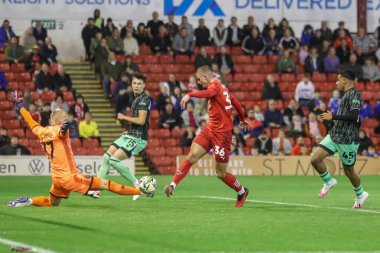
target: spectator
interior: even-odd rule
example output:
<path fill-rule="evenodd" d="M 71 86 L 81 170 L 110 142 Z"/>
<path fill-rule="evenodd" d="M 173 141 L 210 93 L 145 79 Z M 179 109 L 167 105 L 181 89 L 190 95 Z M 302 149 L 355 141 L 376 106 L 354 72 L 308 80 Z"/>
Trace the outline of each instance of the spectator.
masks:
<path fill-rule="evenodd" d="M 61 92 L 63 93 L 67 91 L 71 91 L 72 89 L 72 83 L 70 75 L 64 71 L 64 67 L 62 64 L 58 64 L 57 71 L 57 72 L 53 78 L 54 78 L 55 85 L 55 90 L 57 93 Z"/>
<path fill-rule="evenodd" d="M 262 113 L 260 105 L 256 104 L 254 107 L 254 115 L 255 119 L 261 122 L 264 122 L 264 114 Z"/>
<path fill-rule="evenodd" d="M 312 47 L 318 48 L 317 49 L 319 52 L 322 48 L 323 41 L 325 40 L 322 35 L 322 34 L 321 30 L 317 30 L 315 33 L 315 35 L 310 41 L 309 45 L 310 49 Z"/>
<path fill-rule="evenodd" d="M 320 136 L 325 137 L 327 134 L 327 130 L 325 126 L 322 122 L 318 121 L 317 118 L 316 114 L 312 112 L 310 112 L 308 118 L 308 122 L 305 126 L 305 130 L 308 137 L 313 138 L 317 138 L 317 136 Z"/>
<path fill-rule="evenodd" d="M 253 28 L 257 28 L 259 30 L 254 21 L 254 18 L 252 16 L 248 16 L 247 20 L 247 24 L 244 25 L 242 30 L 243 34 L 243 36 L 241 37 L 246 38 L 244 37 L 249 36 L 251 35 L 251 31 Z M 264 34 L 263 35 L 265 38 Z M 265 31 L 265 28 L 264 29 Z"/>
<path fill-rule="evenodd" d="M 368 100 L 364 100 L 362 104 L 361 105 L 360 114 L 360 118 L 363 119 L 368 119 L 372 118 L 372 109 L 370 104 Z"/>
<path fill-rule="evenodd" d="M 275 81 L 274 77 L 272 74 L 268 74 L 266 80 L 264 81 L 264 85 L 262 91 L 262 99 L 265 100 L 283 100 L 283 98 L 277 81 Z"/>
<path fill-rule="evenodd" d="M 101 144 L 100 141 L 98 126 L 96 122 L 92 119 L 92 114 L 89 112 L 88 111 L 85 115 L 85 119 L 79 123 L 79 134 L 80 138 L 83 142 L 84 139 L 90 139 L 95 138 L 93 139 L 98 139 L 99 145 Z"/>
<path fill-rule="evenodd" d="M 113 23 L 112 19 L 110 18 L 108 18 L 106 24 L 106 26 L 102 28 L 102 34 L 104 38 L 108 38 L 111 37 L 114 31 L 118 29 L 117 28 Z"/>
<path fill-rule="evenodd" d="M 248 155 L 255 156 L 260 156 L 259 151 L 259 149 L 255 147 L 252 147 L 250 151 L 250 154 Z"/>
<path fill-rule="evenodd" d="M 118 30 L 116 29 L 112 31 L 112 36 L 109 36 L 107 40 L 108 48 L 116 54 L 124 54 L 124 43 L 122 39 L 120 38 L 120 34 Z"/>
<path fill-rule="evenodd" d="M 328 106 L 332 114 L 335 115 L 337 114 L 339 107 L 339 106 L 341 102 L 340 94 L 338 90 L 334 90 L 332 96 L 329 101 L 329 105 Z"/>
<path fill-rule="evenodd" d="M 280 21 L 278 34 L 280 38 L 283 37 L 286 32 L 286 30 L 289 30 L 290 34 L 290 36 L 295 37 L 295 34 L 292 28 L 293 27 L 290 27 L 288 20 L 285 18 L 284 18 Z"/>
<path fill-rule="evenodd" d="M 266 127 L 275 128 L 280 128 L 282 127 L 284 123 L 283 120 L 283 116 L 280 110 L 276 108 L 276 103 L 274 100 L 270 100 L 268 103 L 268 109 L 265 111 L 264 116 L 264 123 Z"/>
<path fill-rule="evenodd" d="M 219 53 L 217 53 L 214 57 L 213 62 L 217 64 L 218 66 L 218 67 L 222 73 L 227 74 L 229 73 L 234 74 L 235 72 L 233 60 L 231 56 L 227 52 L 226 47 L 222 46 L 220 49 Z"/>
<path fill-rule="evenodd" d="M 172 94 L 174 92 L 174 88 L 177 87 L 181 89 L 181 91 L 185 91 L 186 89 L 186 88 L 183 83 L 177 80 L 175 74 L 169 74 L 169 79 L 168 81 L 163 83 L 164 86 L 165 84 L 168 88 L 169 93 Z"/>
<path fill-rule="evenodd" d="M 173 54 L 171 46 L 171 41 L 170 36 L 167 34 L 167 30 L 164 26 L 160 26 L 158 34 L 153 38 L 152 43 L 152 50 L 156 55 L 160 55 L 162 53 L 166 54 L 167 53 Z"/>
<path fill-rule="evenodd" d="M 166 28 L 169 36 L 171 40 L 173 40 L 175 36 L 178 32 L 178 26 L 174 21 L 174 15 L 172 14 L 168 14 L 168 21 L 165 25 Z"/>
<path fill-rule="evenodd" d="M 192 103 L 187 103 L 186 108 L 181 114 L 181 115 L 184 125 L 188 126 L 190 125 L 197 129 L 198 126 L 198 122 L 200 121 L 199 114 L 198 116 L 195 110 L 194 112 L 194 107 Z"/>
<path fill-rule="evenodd" d="M 131 32 L 127 32 L 126 36 L 123 43 L 126 56 L 127 55 L 139 55 L 139 46 L 137 40 L 134 38 L 132 33 Z"/>
<path fill-rule="evenodd" d="M 6 77 L 4 73 L 4 71 L 3 73 L 0 69 L 0 91 L 6 91 L 8 86 L 8 82 Z"/>
<path fill-rule="evenodd" d="M 57 48 L 52 44 L 52 40 L 50 37 L 46 37 L 44 46 L 43 44 L 41 48 L 41 54 L 43 55 L 44 59 L 48 61 L 50 63 L 57 63 L 57 59 L 56 58 L 58 54 L 57 52 Z"/>
<path fill-rule="evenodd" d="M 296 114 L 297 115 L 293 115 L 292 122 L 291 120 L 290 125 L 288 131 L 286 132 L 287 136 L 289 136 L 293 138 L 297 138 L 301 136 L 306 138 L 306 134 L 305 127 L 300 116 Z"/>
<path fill-rule="evenodd" d="M 194 36 L 194 31 L 193 26 L 189 23 L 188 22 L 188 18 L 186 16 L 182 16 L 181 21 L 181 23 L 178 28 L 180 32 L 183 29 L 181 28 L 186 28 L 188 35 L 191 39 L 192 41 Z"/>
<path fill-rule="evenodd" d="M 208 119 L 208 100 L 205 98 L 200 98 L 198 103 L 195 103 L 195 109 L 194 109 L 196 113 L 199 117 L 201 119 L 200 121 L 204 120 L 207 121 Z"/>
<path fill-rule="evenodd" d="M 316 114 L 319 121 L 323 122 L 323 123 L 325 126 L 328 132 L 332 127 L 333 125 L 333 121 L 322 120 L 320 117 L 320 114 L 327 111 L 327 109 L 326 104 L 322 102 L 313 112 Z"/>
<path fill-rule="evenodd" d="M 176 35 L 173 41 L 172 47 L 175 55 L 179 54 L 184 55 L 188 55 L 189 57 L 193 54 L 194 48 L 194 42 L 192 36 L 189 35 L 187 29 L 183 27 L 180 30 L 179 34 Z"/>
<path fill-rule="evenodd" d="M 151 44 L 151 40 L 148 32 L 146 27 L 144 23 L 139 23 L 137 27 L 137 32 L 136 36 L 135 36 L 137 40 L 139 45 L 149 45 Z"/>
<path fill-rule="evenodd" d="M 211 39 L 210 31 L 205 25 L 205 20 L 202 18 L 199 19 L 199 24 L 198 28 L 195 29 L 194 34 L 196 42 L 195 41 L 196 46 L 205 46 L 210 45 Z"/>
<path fill-rule="evenodd" d="M 170 102 L 169 90 L 168 86 L 164 85 L 162 86 L 160 86 L 160 93 L 158 97 L 157 96 L 156 105 L 156 109 L 161 113 L 163 113 L 165 110 L 166 105 L 169 101 Z"/>
<path fill-rule="evenodd" d="M 303 66 L 305 65 L 305 61 L 308 55 L 308 47 L 307 45 L 303 45 L 300 50 L 299 54 L 298 55 L 299 59 L 299 63 Z"/>
<path fill-rule="evenodd" d="M 8 135 L 8 132 L 6 128 L 2 127 L 0 127 L 0 148 L 5 145 L 9 144 L 10 142 Z"/>
<path fill-rule="evenodd" d="M 99 9 L 95 9 L 94 12 L 94 18 L 93 16 L 94 24 L 97 28 L 98 26 L 98 29 L 102 30 L 104 27 L 104 20 L 101 16 L 100 14 L 100 10 Z"/>
<path fill-rule="evenodd" d="M 351 52 L 350 51 L 345 40 L 343 40 L 340 46 L 336 48 L 336 53 L 339 58 L 340 62 L 342 63 L 346 63 L 348 60 Z"/>
<path fill-rule="evenodd" d="M 280 39 L 279 46 L 281 50 L 287 50 L 292 53 L 295 52 L 298 48 L 299 47 L 296 38 L 295 38 L 291 35 L 291 31 L 288 29 L 286 29 L 284 33 L 284 36 Z"/>
<path fill-rule="evenodd" d="M 85 119 L 85 114 L 89 112 L 89 108 L 87 104 L 86 104 L 83 96 L 80 95 L 76 97 L 76 101 L 75 102 L 70 108 L 69 113 L 73 115 L 75 120 L 79 122 Z"/>
<path fill-rule="evenodd" d="M 108 60 L 108 56 L 110 51 L 107 44 L 107 40 L 104 38 L 102 38 L 99 45 L 96 48 L 94 54 L 94 64 L 95 72 L 100 75 L 103 75 L 103 67 L 107 61 Z"/>
<path fill-rule="evenodd" d="M 32 72 L 36 70 L 37 66 L 37 65 L 41 65 L 44 62 L 46 62 L 43 57 L 38 46 L 36 44 L 34 47 L 33 45 L 32 51 L 28 56 L 28 57 L 25 61 L 25 69 L 28 71 Z"/>
<path fill-rule="evenodd" d="M 309 45 L 311 41 L 315 36 L 314 32 L 313 31 L 313 27 L 310 25 L 308 24 L 304 26 L 304 31 L 303 29 L 302 35 L 300 41 L 301 46 L 308 45 Z"/>
<path fill-rule="evenodd" d="M 228 83 L 226 78 L 224 74 L 225 73 L 220 72 L 218 65 L 216 63 L 212 63 L 211 68 L 211 69 L 213 73 L 213 75 L 215 79 L 220 81 L 222 84 L 227 86 L 228 88 Z"/>
<path fill-rule="evenodd" d="M 160 19 L 159 21 L 159 16 L 158 12 L 154 11 L 152 14 L 152 20 L 148 21 L 147 25 L 148 31 L 148 35 L 149 33 L 150 38 L 157 36 L 159 29 L 159 27 L 164 25 L 164 24 Z"/>
<path fill-rule="evenodd" d="M 239 142 L 237 137 L 235 136 L 237 135 L 232 135 L 231 143 L 230 148 L 230 156 L 237 156 L 242 155 L 244 154 L 242 149 L 239 145 Z"/>
<path fill-rule="evenodd" d="M 372 145 L 368 147 L 368 150 L 366 156 L 369 157 L 378 157 L 379 155 L 376 151 L 375 147 Z"/>
<path fill-rule="evenodd" d="M 271 55 L 278 55 L 280 51 L 279 45 L 279 41 L 276 34 L 276 30 L 274 29 L 270 29 L 267 37 L 264 37 L 266 46 L 265 54 L 270 56 Z"/>
<path fill-rule="evenodd" d="M 316 136 L 314 139 L 313 146 L 311 150 L 311 155 L 315 153 L 315 150 L 319 147 L 319 143 L 323 140 L 323 137 L 319 135 L 320 136 Z"/>
<path fill-rule="evenodd" d="M 307 107 L 313 98 L 314 93 L 315 89 L 313 84 L 310 80 L 310 78 L 309 74 L 304 74 L 301 82 L 298 83 L 296 87 L 295 94 L 295 98 L 298 103 L 299 101 L 300 106 L 303 107 Z"/>
<path fill-rule="evenodd" d="M 321 57 L 324 58 L 326 56 L 327 56 L 329 50 L 331 46 L 329 41 L 325 40 L 322 43 L 322 47 L 320 51 L 318 52 Z"/>
<path fill-rule="evenodd" d="M 82 38 L 85 49 L 86 55 L 85 59 L 88 61 L 91 59 L 91 55 L 90 50 L 91 40 L 96 37 L 95 36 L 99 29 L 97 26 L 94 26 L 94 22 L 93 18 L 88 18 L 86 26 L 82 29 Z"/>
<path fill-rule="evenodd" d="M 187 90 L 186 90 L 188 93 L 196 91 L 198 91 L 198 85 L 197 80 L 195 76 L 196 75 L 190 75 L 189 78 L 189 82 L 186 86 Z"/>
<path fill-rule="evenodd" d="M 44 91 L 54 90 L 54 81 L 48 71 L 49 69 L 47 63 L 43 63 L 41 68 L 41 72 L 36 76 L 35 83 L 36 88 L 39 94 L 40 94 Z"/>
<path fill-rule="evenodd" d="M 274 20 L 273 18 L 269 18 L 267 24 L 266 23 L 263 29 L 262 35 L 266 40 L 269 36 L 270 38 L 270 31 L 273 30 L 274 30 L 275 37 L 277 41 L 282 37 L 280 36 L 279 35 L 280 31 L 278 26 L 276 25 Z M 257 26 L 255 24 L 255 28 L 256 26 L 258 30 L 259 30 Z"/>
<path fill-rule="evenodd" d="M 124 72 L 121 76 L 121 80 L 117 82 L 115 89 L 113 91 L 113 95 L 115 103 L 116 113 L 122 113 L 125 108 L 128 107 L 130 108 L 132 104 L 132 101 L 130 92 L 132 91 L 129 78 L 129 74 Z"/>
<path fill-rule="evenodd" d="M 110 51 L 108 57 L 108 61 L 105 63 L 104 68 L 104 72 L 103 83 L 102 81 L 104 93 L 106 96 L 110 96 L 110 87 L 111 83 L 117 82 L 120 78 L 122 73 L 123 73 L 123 68 L 122 64 L 118 61 L 117 60 L 114 52 Z"/>
<path fill-rule="evenodd" d="M 363 73 L 363 80 L 366 82 L 380 82 L 380 71 L 378 67 L 374 64 L 372 57 L 367 57 L 365 61 L 365 65 L 362 67 Z"/>
<path fill-rule="evenodd" d="M 62 95 L 60 94 L 58 94 L 55 99 L 51 104 L 51 111 L 53 111 L 53 112 L 57 109 L 61 109 L 65 111 L 66 112 L 70 111 L 69 110 L 67 103 L 65 102 Z"/>
<path fill-rule="evenodd" d="M 70 139 L 75 139 L 79 138 L 79 130 L 77 121 L 74 118 L 73 114 L 68 114 L 68 118 L 69 128 Z"/>
<path fill-rule="evenodd" d="M 133 60 L 131 56 L 126 56 L 125 68 L 125 72 L 126 72 L 130 75 L 132 76 L 135 72 L 140 72 L 139 65 L 138 67 L 137 63 L 133 62 Z"/>
<path fill-rule="evenodd" d="M 338 57 L 336 56 L 336 52 L 334 48 L 332 47 L 331 47 L 328 54 L 324 59 L 324 71 L 327 73 L 337 73 L 340 67 L 340 61 Z"/>
<path fill-rule="evenodd" d="M 18 155 L 16 156 L 25 155 L 31 155 L 31 153 L 27 148 L 22 145 L 18 144 L 19 142 L 19 136 L 15 135 L 12 135 L 10 139 L 10 143 L 5 145 L 0 148 L 0 155 Z"/>
<path fill-rule="evenodd" d="M 287 127 L 290 127 L 290 122 L 291 124 L 294 115 L 299 115 L 304 123 L 306 120 L 305 116 L 302 110 L 298 105 L 296 100 L 295 99 L 291 99 L 288 106 L 284 111 L 284 115 L 283 120 Z"/>
<path fill-rule="evenodd" d="M 205 120 L 201 120 L 199 123 L 199 127 L 197 129 L 195 133 L 197 136 L 207 125 L 207 121 Z"/>
<path fill-rule="evenodd" d="M 326 40 L 332 42 L 333 40 L 333 35 L 332 31 L 328 26 L 328 22 L 326 21 L 322 21 L 320 30 L 321 32 L 321 34 L 322 40 Z"/>
<path fill-rule="evenodd" d="M 21 43 L 24 49 L 24 51 L 27 56 L 32 52 L 33 48 L 37 43 L 37 42 L 34 36 L 33 35 L 33 29 L 32 27 L 28 27 L 24 33 L 22 39 L 22 43 Z"/>
<path fill-rule="evenodd" d="M 180 103 L 180 102 L 182 98 L 182 93 L 179 87 L 175 87 L 174 90 L 173 94 L 170 97 L 172 105 L 173 103 L 174 109 L 174 110 L 180 113 L 182 110 Z M 187 125 L 186 123 L 185 125 Z"/>
<path fill-rule="evenodd" d="M 211 67 L 212 61 L 210 55 L 208 53 L 206 48 L 205 47 L 201 47 L 200 51 L 197 54 L 195 58 L 195 65 L 196 69 L 204 65 Z"/>
<path fill-rule="evenodd" d="M 9 20 L 5 19 L 4 20 L 2 25 L 0 28 L 0 49 L 3 45 L 7 45 L 9 40 L 13 37 L 16 37 L 16 35 L 13 30 L 10 24 Z"/>
<path fill-rule="evenodd" d="M 41 118 L 41 126 L 45 127 L 49 125 L 50 121 L 51 110 L 50 109 L 50 104 L 48 103 L 44 103 L 42 107 L 42 111 L 40 112 Z M 38 105 L 37 101 L 36 104 Z"/>
<path fill-rule="evenodd" d="M 6 53 L 6 58 L 9 64 L 17 63 L 21 63 L 24 62 L 25 58 L 24 48 L 22 46 L 18 45 L 18 42 L 16 37 L 12 37 L 9 44 L 6 48 L 5 55 Z"/>
<path fill-rule="evenodd" d="M 308 110 L 311 111 L 312 111 L 316 110 L 321 103 L 323 103 L 323 100 L 321 99 L 319 90 L 315 90 L 313 95 L 313 99 L 309 102 L 308 106 Z"/>
<path fill-rule="evenodd" d="M 290 58 L 290 54 L 288 50 L 285 50 L 283 54 L 279 59 L 277 62 L 277 70 L 279 74 L 286 73 L 295 73 L 296 67 L 294 61 Z"/>
<path fill-rule="evenodd" d="M 368 150 L 368 147 L 374 144 L 372 143 L 371 139 L 367 136 L 367 134 L 364 130 L 360 130 L 359 133 L 359 143 L 358 154 L 362 154 L 364 150 Z"/>
<path fill-rule="evenodd" d="M 305 72 L 310 73 L 310 74 L 314 72 L 323 72 L 323 66 L 324 62 L 323 58 L 319 56 L 317 49 L 318 48 L 312 47 L 314 48 L 311 48 L 309 53 L 307 57 L 305 59 Z"/>
<path fill-rule="evenodd" d="M 343 40 L 344 41 L 345 41 L 350 51 L 353 50 L 353 46 L 352 39 L 348 36 L 345 34 L 344 30 L 340 30 L 339 32 L 339 36 L 334 41 L 334 45 L 333 43 L 334 48 L 337 48 L 341 46 Z"/>
<path fill-rule="evenodd" d="M 351 71 L 355 74 L 355 76 L 358 80 L 359 81 L 363 80 L 363 71 L 362 67 L 357 61 L 357 57 L 354 53 L 349 56 L 349 61 L 344 64 L 343 69 Z"/>
<path fill-rule="evenodd" d="M 272 153 L 272 141 L 264 130 L 256 140 L 253 147 L 258 149 L 258 153 L 262 155 L 266 155 L 270 153 Z"/>
<path fill-rule="evenodd" d="M 175 112 L 173 106 L 169 101 L 165 106 L 165 111 L 161 114 L 160 119 L 160 127 L 171 130 L 174 129 L 179 129 L 182 125 L 182 119 L 176 111 Z"/>
<path fill-rule="evenodd" d="M 240 46 L 242 40 L 244 35 L 243 30 L 238 26 L 237 21 L 237 19 L 234 15 L 232 18 L 231 16 L 231 23 L 228 28 L 227 30 L 228 32 L 226 44 L 230 46 Z"/>
<path fill-rule="evenodd" d="M 286 138 L 285 137 L 285 133 L 281 130 L 280 130 L 277 138 L 272 139 L 272 154 L 275 155 L 290 155 L 292 149 L 292 145 L 290 141 Z"/>
<path fill-rule="evenodd" d="M 334 30 L 333 35 L 333 39 L 334 41 L 339 37 L 341 36 L 339 34 L 342 32 L 344 32 L 344 36 L 349 36 L 347 37 L 351 38 L 351 35 L 348 29 L 345 28 L 345 23 L 342 21 L 341 20 L 338 24 L 338 28 Z"/>
<path fill-rule="evenodd" d="M 182 136 L 181 143 L 181 148 L 190 147 L 192 143 L 195 138 L 196 134 L 195 133 L 195 128 L 191 125 L 190 125 L 186 127 L 186 130 Z"/>
<path fill-rule="evenodd" d="M 48 35 L 47 36 L 47 31 L 42 25 L 41 21 L 37 20 L 33 29 L 33 34 L 36 40 L 39 45 L 43 45 L 45 42 Z"/>
<path fill-rule="evenodd" d="M 255 113 L 254 109 L 250 109 L 248 112 L 248 116 L 246 119 L 246 121 L 253 127 L 247 130 L 250 137 L 254 137 L 256 138 L 264 131 L 264 127 L 263 123 L 259 119 L 255 118 Z M 263 120 L 263 117 L 262 118 Z"/>
<path fill-rule="evenodd" d="M 242 43 L 242 48 L 245 53 L 252 55 L 263 55 L 264 52 L 266 48 L 266 45 L 264 40 L 259 34 L 258 30 L 255 28 L 253 28 L 251 32 L 251 36 L 249 36 L 245 37 Z"/>
<path fill-rule="evenodd" d="M 36 104 L 32 103 L 28 106 L 29 112 L 34 121 L 35 121 L 39 124 L 40 124 L 42 119 L 41 116 L 40 112 L 37 107 Z M 23 119 L 22 118 L 21 124 L 24 129 L 24 130 L 28 129 L 28 125 L 26 121 Z"/>
<path fill-rule="evenodd" d="M 215 45 L 215 46 L 219 47 L 220 46 L 225 46 L 227 41 L 228 32 L 227 28 L 225 28 L 223 19 L 219 19 L 217 25 L 213 30 L 213 41 Z"/>
<path fill-rule="evenodd" d="M 297 140 L 296 145 L 294 145 L 291 151 L 291 155 L 294 156 L 300 156 L 302 152 L 301 153 L 302 149 L 307 148 L 304 140 L 303 137 L 298 137 Z"/>
<path fill-rule="evenodd" d="M 380 123 L 380 99 L 376 99 L 376 103 L 374 107 L 373 114 L 374 118 L 376 118 Z"/>
<path fill-rule="evenodd" d="M 134 28 L 133 21 L 131 20 L 127 20 L 127 22 L 125 26 L 123 26 L 120 32 L 120 35 L 121 39 L 125 39 L 126 36 L 128 32 L 130 32 L 134 38 L 136 35 L 136 29 Z"/>

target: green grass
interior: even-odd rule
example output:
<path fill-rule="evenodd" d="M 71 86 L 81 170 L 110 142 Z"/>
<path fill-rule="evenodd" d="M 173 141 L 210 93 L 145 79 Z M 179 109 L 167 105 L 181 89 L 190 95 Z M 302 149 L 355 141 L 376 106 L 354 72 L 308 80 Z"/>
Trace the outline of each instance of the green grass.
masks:
<path fill-rule="evenodd" d="M 119 196 L 104 191 L 98 201 L 73 193 L 69 200 L 63 200 L 60 207 L 50 208 L 27 207 L 23 208 L 6 208 L 7 201 L 24 195 L 31 196 L 48 195 L 50 187 L 51 179 L 47 177 L 0 177 L 0 237 L 63 253 L 146 252 L 269 252 L 342 251 L 373 251 L 380 250 L 379 236 L 380 228 L 380 185 L 378 177 L 362 177 L 363 186 L 371 195 L 364 209 L 377 210 L 378 213 L 359 212 L 350 210 L 353 204 L 354 194 L 351 186 L 345 177 L 337 177 L 339 184 L 326 199 L 319 199 L 316 194 L 323 184 L 318 177 L 240 177 L 241 182 L 251 189 L 250 200 L 242 209 L 235 208 L 233 200 L 199 198 L 199 196 L 212 196 L 235 198 L 235 193 L 214 177 L 187 177 L 177 189 L 173 198 L 169 199 L 163 195 L 162 188 L 171 177 L 156 176 L 160 186 L 154 199 L 142 198 L 134 203 L 129 196 Z M 271 204 L 269 201 L 315 205 L 319 208 L 311 207 Z M 0 245 L 0 252 L 9 252 L 10 246 Z M 124 182 L 119 177 L 115 181 Z M 265 201 L 255 203 L 254 200 Z M 343 209 L 330 209 L 334 207 Z"/>

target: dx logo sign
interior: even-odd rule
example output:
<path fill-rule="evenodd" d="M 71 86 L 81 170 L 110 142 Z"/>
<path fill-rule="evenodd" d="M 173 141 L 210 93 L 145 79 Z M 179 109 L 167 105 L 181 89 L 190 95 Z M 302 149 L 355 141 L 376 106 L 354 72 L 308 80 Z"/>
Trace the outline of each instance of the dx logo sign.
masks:
<path fill-rule="evenodd" d="M 182 0 L 182 3 L 178 5 L 174 5 L 174 0 L 165 0 L 164 3 L 164 15 L 167 15 L 172 14 L 176 16 L 181 16 L 185 15 L 188 10 L 191 6 L 193 4 L 199 4 L 197 8 L 193 14 L 193 16 L 203 16 L 209 9 L 214 15 L 215 16 L 225 16 L 224 12 L 222 10 L 218 4 L 217 5 L 216 0 Z"/>

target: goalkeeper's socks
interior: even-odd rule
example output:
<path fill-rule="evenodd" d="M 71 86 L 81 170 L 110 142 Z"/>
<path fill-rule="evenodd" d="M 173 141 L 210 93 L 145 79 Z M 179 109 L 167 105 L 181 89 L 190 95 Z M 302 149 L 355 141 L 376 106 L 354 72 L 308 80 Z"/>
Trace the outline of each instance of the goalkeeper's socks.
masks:
<path fill-rule="evenodd" d="M 53 205 L 52 204 L 49 197 L 43 196 L 39 196 L 41 197 L 36 197 L 31 199 L 31 204 L 35 206 L 45 207 L 49 207 Z"/>
<path fill-rule="evenodd" d="M 329 172 L 327 170 L 326 172 L 319 174 L 323 181 L 327 184 L 331 183 L 332 178 Z"/>
<path fill-rule="evenodd" d="M 176 173 L 173 178 L 172 181 L 174 184 L 175 185 L 171 184 L 173 187 L 174 189 L 175 187 L 175 186 L 179 184 L 182 179 L 187 175 L 192 165 L 188 159 L 186 159 L 181 163 L 176 172 Z"/>
<path fill-rule="evenodd" d="M 141 193 L 139 189 L 140 188 L 136 188 L 128 186 L 121 185 L 116 183 L 112 181 L 109 181 L 108 183 L 107 190 L 115 193 L 121 195 L 140 195 Z"/>
<path fill-rule="evenodd" d="M 227 185 L 231 188 L 235 190 L 239 195 L 244 193 L 245 192 L 244 189 L 240 183 L 236 178 L 235 176 L 228 172 L 227 172 L 225 177 L 222 179 L 221 180 Z"/>
<path fill-rule="evenodd" d="M 355 195 L 356 193 L 357 198 L 361 198 L 363 194 L 364 191 L 362 186 L 361 185 L 357 187 L 354 187 Z"/>

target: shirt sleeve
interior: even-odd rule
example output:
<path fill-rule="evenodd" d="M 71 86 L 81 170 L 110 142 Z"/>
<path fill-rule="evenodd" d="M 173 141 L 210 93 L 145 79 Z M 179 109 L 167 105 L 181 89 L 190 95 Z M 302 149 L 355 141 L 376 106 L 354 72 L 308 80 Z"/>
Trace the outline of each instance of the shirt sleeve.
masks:
<path fill-rule="evenodd" d="M 349 110 L 351 111 L 354 110 L 359 110 L 360 112 L 361 104 L 361 100 L 360 95 L 357 91 L 353 96 L 351 100 L 350 101 L 349 108 L 350 106 Z"/>
<path fill-rule="evenodd" d="M 192 92 L 188 94 L 190 97 L 205 98 L 210 98 L 216 95 L 217 93 L 215 89 L 213 88 L 208 88 L 207 90 L 203 90 L 195 92 Z"/>
<path fill-rule="evenodd" d="M 151 102 L 149 98 L 150 97 L 147 97 L 145 98 L 139 102 L 138 106 L 138 110 L 140 110 L 149 111 L 151 106 Z"/>

